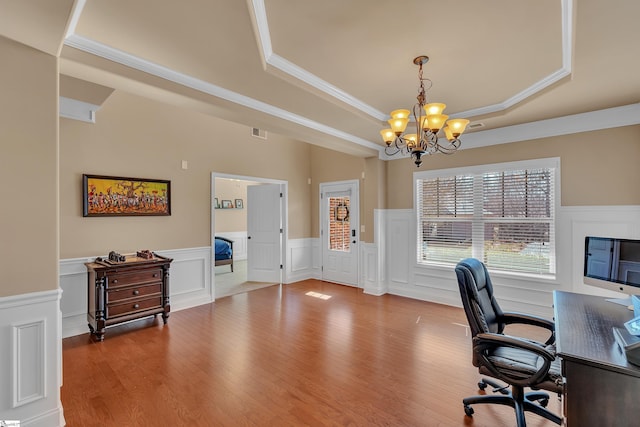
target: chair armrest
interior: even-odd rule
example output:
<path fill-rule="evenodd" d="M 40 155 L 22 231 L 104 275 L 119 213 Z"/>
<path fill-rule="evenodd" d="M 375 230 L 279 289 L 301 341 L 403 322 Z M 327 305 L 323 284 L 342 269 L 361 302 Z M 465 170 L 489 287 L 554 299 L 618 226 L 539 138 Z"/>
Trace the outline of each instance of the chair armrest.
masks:
<path fill-rule="evenodd" d="M 550 336 L 545 343 L 545 345 L 549 345 L 555 343 L 555 323 L 547 319 L 537 316 L 523 313 L 505 312 L 501 318 L 501 321 L 507 325 L 512 324 L 524 324 L 544 328 L 551 332 Z"/>
<path fill-rule="evenodd" d="M 508 383 L 528 387 L 534 386 L 542 382 L 548 373 L 552 363 L 555 359 L 555 355 L 540 344 L 521 338 L 507 335 L 490 333 L 479 333 L 473 339 L 473 352 L 480 358 L 482 366 L 488 369 L 495 377 Z M 543 363 L 531 374 L 523 378 L 525 371 L 519 372 L 519 376 L 510 376 L 507 371 L 511 370 L 499 370 L 494 363 L 489 358 L 489 352 L 497 349 L 501 347 L 508 347 L 518 349 L 532 353 L 543 358 Z"/>

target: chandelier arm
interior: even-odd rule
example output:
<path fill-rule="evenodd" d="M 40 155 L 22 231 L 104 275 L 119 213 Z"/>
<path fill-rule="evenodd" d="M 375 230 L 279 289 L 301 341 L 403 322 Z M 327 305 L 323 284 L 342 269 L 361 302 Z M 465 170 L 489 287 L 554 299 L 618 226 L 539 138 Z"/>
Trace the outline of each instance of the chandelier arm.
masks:
<path fill-rule="evenodd" d="M 389 146 L 385 147 L 385 154 L 387 154 L 389 156 L 393 156 L 397 154 L 402 150 L 396 146 L 396 147 L 395 151 L 391 152 L 390 153 L 388 149 L 392 147 L 393 146 Z"/>
<path fill-rule="evenodd" d="M 461 144 L 461 142 L 457 137 L 453 140 L 448 142 L 447 146 L 438 145 L 438 151 L 445 154 L 452 154 L 457 151 Z"/>

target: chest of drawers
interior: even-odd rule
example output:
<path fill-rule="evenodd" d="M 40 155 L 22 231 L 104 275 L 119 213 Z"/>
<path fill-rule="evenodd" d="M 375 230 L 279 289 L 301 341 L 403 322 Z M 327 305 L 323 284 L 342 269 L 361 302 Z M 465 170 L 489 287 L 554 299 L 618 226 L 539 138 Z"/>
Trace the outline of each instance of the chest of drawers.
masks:
<path fill-rule="evenodd" d="M 169 272 L 172 259 L 154 254 L 152 259 L 140 258 L 136 256 L 126 256 L 125 261 L 116 263 L 99 259 L 93 262 L 85 264 L 88 272 L 88 291 L 87 318 L 89 330 L 98 340 L 102 341 L 107 327 L 124 322 L 158 314 L 162 315 L 163 321 L 166 325 L 170 311 L 169 286 Z"/>

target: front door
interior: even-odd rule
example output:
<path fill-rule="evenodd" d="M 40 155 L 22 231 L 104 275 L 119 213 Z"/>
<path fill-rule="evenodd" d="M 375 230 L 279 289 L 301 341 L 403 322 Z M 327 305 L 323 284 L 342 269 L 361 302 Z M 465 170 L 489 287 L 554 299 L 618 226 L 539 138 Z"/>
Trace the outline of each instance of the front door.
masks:
<path fill-rule="evenodd" d="M 343 182 L 320 184 L 321 227 L 322 263 L 322 280 L 354 286 L 358 286 L 358 264 L 359 260 L 358 241 L 359 217 L 359 181 L 347 181 Z"/>

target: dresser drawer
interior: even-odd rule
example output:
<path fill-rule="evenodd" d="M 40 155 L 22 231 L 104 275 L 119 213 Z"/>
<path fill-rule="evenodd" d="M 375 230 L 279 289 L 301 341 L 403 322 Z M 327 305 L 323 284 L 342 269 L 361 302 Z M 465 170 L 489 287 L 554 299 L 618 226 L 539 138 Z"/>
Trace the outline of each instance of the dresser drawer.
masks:
<path fill-rule="evenodd" d="M 118 303 L 111 303 L 106 306 L 106 318 L 130 314 L 155 308 L 162 308 L 162 295 L 157 295 L 159 296 L 140 300 L 133 300 L 128 302 Z"/>
<path fill-rule="evenodd" d="M 140 271 L 117 273 L 113 274 L 108 277 L 107 284 L 108 289 L 113 289 L 118 287 L 141 284 L 160 281 L 162 280 L 162 268 L 152 268 L 154 269 L 138 270 Z"/>
<path fill-rule="evenodd" d="M 107 303 L 112 303 L 133 298 L 139 298 L 156 294 L 162 294 L 162 283 L 158 281 L 158 283 L 142 285 L 137 285 L 107 290 L 106 297 L 107 295 Z"/>

